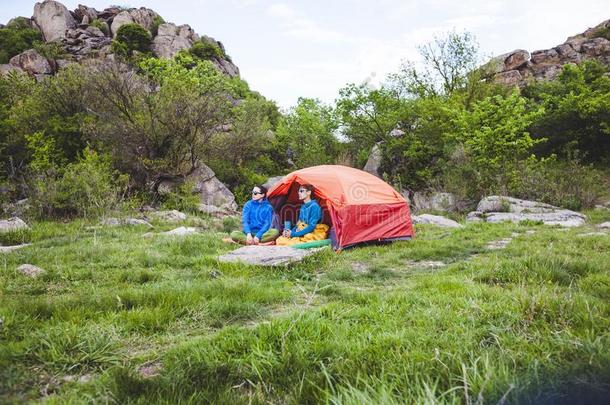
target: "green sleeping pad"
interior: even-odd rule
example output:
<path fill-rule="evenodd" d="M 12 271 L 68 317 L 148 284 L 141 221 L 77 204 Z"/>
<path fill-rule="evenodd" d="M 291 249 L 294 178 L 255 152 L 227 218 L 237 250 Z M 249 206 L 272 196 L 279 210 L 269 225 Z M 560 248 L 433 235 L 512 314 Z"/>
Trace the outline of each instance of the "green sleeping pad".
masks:
<path fill-rule="evenodd" d="M 323 239 L 325 240 L 320 240 L 302 243 L 294 245 L 292 245 L 293 248 L 302 249 L 307 249 L 320 247 L 330 245 L 332 240 L 328 239 Z"/>

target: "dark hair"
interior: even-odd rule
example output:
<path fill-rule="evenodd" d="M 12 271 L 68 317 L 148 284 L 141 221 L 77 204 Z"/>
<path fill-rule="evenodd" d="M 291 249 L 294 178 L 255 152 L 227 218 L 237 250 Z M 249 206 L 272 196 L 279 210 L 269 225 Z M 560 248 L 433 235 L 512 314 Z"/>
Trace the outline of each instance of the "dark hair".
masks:
<path fill-rule="evenodd" d="M 266 197 L 268 190 L 265 186 L 261 185 L 256 185 L 253 187 L 258 187 L 263 195 L 265 195 L 265 197 Z"/>
<path fill-rule="evenodd" d="M 309 191 L 311 191 L 312 195 L 314 194 L 314 186 L 310 184 L 304 184 L 300 185 L 300 188 L 303 188 Z"/>

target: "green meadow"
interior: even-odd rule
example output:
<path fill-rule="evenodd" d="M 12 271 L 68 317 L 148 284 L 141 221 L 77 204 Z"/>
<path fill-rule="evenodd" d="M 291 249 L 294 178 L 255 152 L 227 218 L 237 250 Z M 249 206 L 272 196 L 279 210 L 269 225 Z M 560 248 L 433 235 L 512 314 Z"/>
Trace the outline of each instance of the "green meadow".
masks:
<path fill-rule="evenodd" d="M 34 223 L 29 231 L 1 235 L 2 243 L 32 242 L 31 246 L 0 256 L 0 403 L 44 402 L 52 404 L 79 403 L 328 403 L 332 404 L 393 403 L 545 403 L 602 402 L 610 393 L 610 234 L 598 234 L 594 224 L 610 220 L 609 210 L 588 211 L 589 223 L 585 227 L 564 229 L 531 223 L 513 224 L 466 223 L 460 230 L 418 224 L 414 241 L 364 246 L 336 253 L 327 248 L 291 267 L 271 268 L 219 263 L 217 256 L 236 247 L 222 242 L 230 225 L 205 217 L 192 217 L 182 225 L 196 225 L 205 230 L 198 235 L 141 237 L 150 229 L 139 226 L 104 227 L 85 221 Z M 15 269 L 24 262 L 42 267 L 47 272 L 36 278 L 27 277 Z M 156 222 L 153 233 L 171 229 L 178 225 Z"/>

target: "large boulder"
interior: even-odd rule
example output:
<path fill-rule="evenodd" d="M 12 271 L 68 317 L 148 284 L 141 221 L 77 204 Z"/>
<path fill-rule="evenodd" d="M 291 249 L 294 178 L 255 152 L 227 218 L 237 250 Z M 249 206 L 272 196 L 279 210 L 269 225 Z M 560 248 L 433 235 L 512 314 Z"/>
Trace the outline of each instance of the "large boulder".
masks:
<path fill-rule="evenodd" d="M 14 231 L 24 229 L 29 229 L 29 227 L 24 221 L 17 217 L 16 217 L 5 220 L 0 220 L 0 233 Z"/>
<path fill-rule="evenodd" d="M 116 37 L 119 28 L 125 24 L 136 23 L 150 31 L 152 31 L 154 20 L 158 15 L 154 10 L 142 7 L 138 9 L 131 9 L 122 11 L 115 15 L 110 26 L 113 37 Z"/>
<path fill-rule="evenodd" d="M 413 224 L 430 224 L 435 225 L 441 227 L 458 228 L 462 228 L 464 226 L 457 222 L 448 218 L 442 216 L 427 214 L 420 215 L 412 215 L 411 218 Z"/>
<path fill-rule="evenodd" d="M 173 191 L 180 183 L 189 182 L 193 184 L 193 192 L 199 195 L 201 205 L 200 209 L 205 212 L 212 213 L 208 212 L 211 208 L 208 206 L 216 207 L 227 214 L 233 213 L 237 210 L 237 206 L 234 195 L 231 192 L 223 183 L 219 181 L 212 170 L 206 164 L 200 164 L 199 167 L 184 179 L 167 179 L 160 182 L 158 186 L 158 193 L 163 194 Z"/>
<path fill-rule="evenodd" d="M 64 5 L 58 2 L 51 0 L 46 0 L 41 3 L 36 3 L 34 7 L 34 12 L 33 19 L 36 24 L 41 30 L 44 40 L 48 42 L 59 40 L 65 37 L 65 32 L 67 29 L 76 27 L 76 22 L 72 15 Z"/>
<path fill-rule="evenodd" d="M 577 212 L 557 207 L 544 203 L 519 199 L 505 196 L 488 196 L 481 200 L 477 206 L 477 210 L 468 214 L 467 221 L 483 221 L 494 223 L 509 221 L 517 223 L 523 221 L 540 221 L 547 225 L 557 225 L 565 227 L 572 227 L 584 225 L 586 219 L 585 215 Z"/>
<path fill-rule="evenodd" d="M 301 261 L 306 257 L 314 254 L 325 248 L 311 249 L 298 249 L 288 246 L 254 246 L 245 246 L 223 255 L 219 257 L 219 262 L 236 263 L 241 263 L 250 265 L 265 266 L 285 266 L 291 263 Z"/>
<path fill-rule="evenodd" d="M 262 185 L 269 190 L 272 187 L 276 184 L 280 182 L 285 177 L 283 176 L 274 176 L 276 177 L 271 177 L 267 179 L 267 181 Z"/>
<path fill-rule="evenodd" d="M 19 68 L 21 67 L 14 66 L 10 64 L 0 64 L 0 75 L 6 75 L 12 72 L 19 73 L 24 73 L 23 69 Z"/>
<path fill-rule="evenodd" d="M 54 73 L 54 69 L 46 58 L 33 49 L 29 49 L 19 54 L 10 59 L 9 64 L 29 73 L 33 75 L 49 75 Z"/>
<path fill-rule="evenodd" d="M 183 25 L 178 27 L 172 23 L 166 23 L 159 25 L 157 35 L 153 40 L 151 48 L 153 52 L 157 57 L 164 58 L 173 58 L 180 50 L 189 49 L 192 45 L 196 34 L 194 32 L 188 25 Z"/>

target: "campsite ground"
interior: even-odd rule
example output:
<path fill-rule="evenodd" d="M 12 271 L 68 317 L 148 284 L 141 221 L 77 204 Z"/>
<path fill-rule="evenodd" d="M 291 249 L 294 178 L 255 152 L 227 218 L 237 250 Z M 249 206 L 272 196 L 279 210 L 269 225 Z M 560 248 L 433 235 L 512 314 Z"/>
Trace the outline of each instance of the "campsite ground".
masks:
<path fill-rule="evenodd" d="M 593 225 L 610 219 L 608 210 L 587 212 L 591 219 L 587 227 L 563 229 L 534 224 L 501 224 L 471 223 L 461 230 L 417 225 L 417 239 L 384 246 L 361 247 L 336 254 L 327 250 L 289 268 L 276 269 L 217 263 L 218 254 L 235 248 L 219 241 L 226 234 L 210 218 L 192 218 L 185 223 L 209 228 L 204 233 L 180 237 L 141 237 L 150 230 L 141 226 L 99 227 L 82 221 L 33 224 L 31 231 L 9 236 L 13 240 L 33 241 L 33 245 L 0 257 L 0 403 L 44 399 L 52 403 L 79 402 L 203 402 L 306 403 L 330 401 L 336 403 L 474 403 L 527 401 L 553 403 L 607 399 L 610 377 L 610 234 L 599 234 Z M 46 273 L 32 280 L 15 269 L 25 262 L 45 268 Z M 166 223 L 155 223 L 155 232 L 176 227 Z"/>

